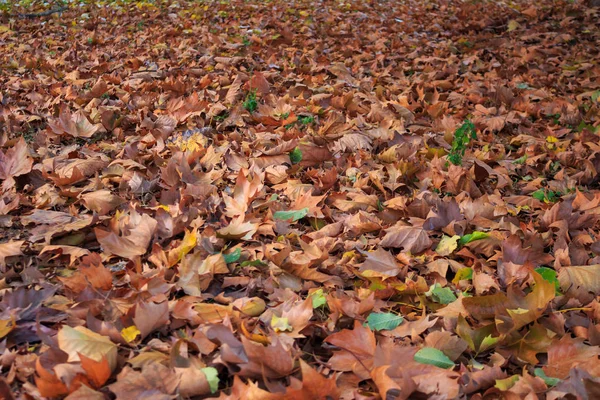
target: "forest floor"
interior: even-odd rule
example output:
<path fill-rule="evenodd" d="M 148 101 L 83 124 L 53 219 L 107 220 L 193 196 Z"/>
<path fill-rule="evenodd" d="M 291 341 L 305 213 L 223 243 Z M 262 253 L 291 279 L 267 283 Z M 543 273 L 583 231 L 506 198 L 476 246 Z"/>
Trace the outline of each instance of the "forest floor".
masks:
<path fill-rule="evenodd" d="M 600 10 L 569 1 L 274 1 L 91 2 L 41 16 L 36 6 L 6 9 L 0 24 L 0 398 L 137 399 L 205 398 L 236 399 L 346 399 L 561 398 L 567 394 L 586 400 L 600 397 L 600 24 Z"/>

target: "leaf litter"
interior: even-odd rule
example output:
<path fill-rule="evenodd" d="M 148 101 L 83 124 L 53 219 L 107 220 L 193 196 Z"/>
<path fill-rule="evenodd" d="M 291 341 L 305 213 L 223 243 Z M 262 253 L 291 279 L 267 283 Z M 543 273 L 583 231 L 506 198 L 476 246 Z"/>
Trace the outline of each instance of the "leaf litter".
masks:
<path fill-rule="evenodd" d="M 600 192 L 598 188 L 600 91 L 598 9 L 575 2 L 432 1 L 396 2 L 107 1 L 97 8 L 92 2 L 24 19 L 19 3 L 7 7 L 0 22 L 0 286 L 1 396 L 8 398 L 142 398 L 296 399 L 521 398 L 594 398 L 600 389 Z"/>

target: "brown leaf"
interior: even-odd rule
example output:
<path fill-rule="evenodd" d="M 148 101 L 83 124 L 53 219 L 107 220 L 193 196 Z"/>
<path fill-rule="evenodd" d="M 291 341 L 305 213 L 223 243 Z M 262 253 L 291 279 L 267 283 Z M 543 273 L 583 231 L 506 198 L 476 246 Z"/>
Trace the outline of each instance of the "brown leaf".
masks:
<path fill-rule="evenodd" d="M 96 228 L 94 230 L 97 239 L 104 250 L 112 254 L 131 259 L 145 254 L 155 231 L 157 226 L 157 221 L 145 214 L 139 214 L 134 212 L 115 221 L 121 224 L 121 229 L 117 229 L 117 232 L 111 232 Z"/>
<path fill-rule="evenodd" d="M 14 146 L 7 150 L 6 153 L 0 151 L 0 179 L 4 180 L 26 174 L 30 172 L 33 164 L 33 160 L 29 155 L 28 147 L 24 139 L 21 137 Z"/>
<path fill-rule="evenodd" d="M 108 190 L 100 190 L 92 192 L 81 195 L 81 199 L 86 208 L 96 212 L 100 215 L 105 215 L 117 207 L 125 201 L 119 197 L 114 195 Z"/>
<path fill-rule="evenodd" d="M 49 120 L 48 125 L 53 132 L 58 135 L 66 134 L 78 138 L 91 138 L 98 130 L 102 128 L 102 124 L 91 124 L 82 110 L 78 111 L 71 115 L 67 110 L 62 109 L 57 120 Z"/>
<path fill-rule="evenodd" d="M 311 400 L 319 398 L 328 398 L 335 399 L 339 398 L 340 392 L 337 387 L 335 377 L 327 378 L 312 368 L 305 362 L 300 359 L 300 366 L 302 374 L 302 386 L 298 389 L 287 388 L 284 398 L 286 400 Z"/>
<path fill-rule="evenodd" d="M 268 94 L 270 90 L 270 86 L 264 75 L 261 72 L 255 71 L 252 77 L 249 82 L 249 88 L 252 90 L 257 90 L 257 92 L 263 95 Z"/>
<path fill-rule="evenodd" d="M 421 228 L 414 227 L 398 224 L 386 230 L 386 234 L 380 244 L 383 247 L 387 247 L 402 248 L 404 251 L 414 253 L 419 253 L 428 248 L 430 248 L 433 243 L 429 237 L 426 231 Z"/>
<path fill-rule="evenodd" d="M 241 75 L 236 75 L 236 76 L 227 93 L 225 97 L 225 102 L 231 104 L 229 105 L 233 105 L 236 101 L 239 96 L 241 91 L 242 79 Z"/>
<path fill-rule="evenodd" d="M 141 338 L 143 339 L 155 330 L 165 327 L 169 324 L 169 311 L 168 302 L 157 303 L 151 302 L 141 302 L 137 303 L 133 320 L 136 326 L 141 333 Z"/>
<path fill-rule="evenodd" d="M 140 373 L 127 366 L 120 372 L 115 383 L 109 385 L 110 391 L 114 393 L 118 399 L 133 399 L 142 398 L 156 400 L 169 400 L 175 398 L 179 382 L 178 376 L 168 368 L 159 363 L 153 363 L 143 367 Z"/>
<path fill-rule="evenodd" d="M 549 376 L 564 379 L 568 376 L 571 369 L 580 363 L 586 362 L 591 359 L 597 360 L 600 353 L 600 347 L 586 345 L 581 338 L 572 339 L 569 335 L 565 335 L 559 340 L 555 340 L 548 349 L 548 360 L 547 365 L 543 367 L 544 372 Z"/>
<path fill-rule="evenodd" d="M 281 378 L 290 374 L 294 367 L 294 363 L 289 351 L 285 348 L 280 340 L 276 336 L 272 336 L 270 345 L 266 346 L 253 342 L 243 336 L 241 339 L 248 362 L 239 364 L 238 365 L 241 369 L 239 373 L 241 376 L 259 378 L 263 377 L 271 379 Z"/>
<path fill-rule="evenodd" d="M 105 400 L 105 395 L 102 393 L 92 389 L 85 385 L 81 385 L 78 389 L 73 392 L 66 397 L 65 400 Z"/>
<path fill-rule="evenodd" d="M 109 338 L 98 334 L 84 327 L 80 326 L 73 328 L 69 326 L 63 326 L 57 336 L 59 348 L 69 355 L 69 361 L 76 361 L 80 360 L 80 355 L 85 356 L 97 362 L 102 362 L 103 358 L 107 360 L 111 370 L 115 369 L 117 361 L 117 345 L 111 342 Z"/>
<path fill-rule="evenodd" d="M 327 337 L 325 341 L 341 349 L 335 352 L 329 361 L 331 368 L 337 371 L 352 371 L 360 377 L 366 379 L 370 376 L 370 372 L 373 366 L 373 359 L 376 347 L 376 343 L 374 334 L 369 328 L 365 327 L 359 322 L 355 321 L 353 330 L 344 329 Z"/>
<path fill-rule="evenodd" d="M 380 248 L 379 247 L 376 251 L 363 253 L 366 255 L 366 259 L 364 263 L 360 265 L 360 271 L 362 276 L 369 277 L 378 277 L 384 280 L 388 278 L 395 277 L 402 274 L 402 268 L 391 253 Z"/>
<path fill-rule="evenodd" d="M 8 257 L 18 256 L 23 254 L 21 250 L 21 246 L 26 242 L 24 241 L 9 241 L 11 242 L 1 243 L 0 246 L 0 267 L 4 267 L 6 265 L 5 260 Z"/>
<path fill-rule="evenodd" d="M 558 278 L 561 288 L 567 295 L 578 298 L 584 303 L 586 303 L 600 293 L 600 264 L 594 264 L 596 265 L 572 266 L 568 266 L 561 268 L 558 274 Z"/>

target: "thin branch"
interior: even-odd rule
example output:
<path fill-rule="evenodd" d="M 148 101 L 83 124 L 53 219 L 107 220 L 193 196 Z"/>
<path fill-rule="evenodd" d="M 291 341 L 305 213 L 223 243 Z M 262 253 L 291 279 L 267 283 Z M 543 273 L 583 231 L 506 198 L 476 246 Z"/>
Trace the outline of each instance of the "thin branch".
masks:
<path fill-rule="evenodd" d="M 52 9 L 43 12 L 37 13 L 29 13 L 25 14 L 19 13 L 18 16 L 22 18 L 27 18 L 31 19 L 41 17 L 49 16 L 55 13 L 59 13 L 64 11 L 68 9 L 68 7 L 64 6 Z"/>

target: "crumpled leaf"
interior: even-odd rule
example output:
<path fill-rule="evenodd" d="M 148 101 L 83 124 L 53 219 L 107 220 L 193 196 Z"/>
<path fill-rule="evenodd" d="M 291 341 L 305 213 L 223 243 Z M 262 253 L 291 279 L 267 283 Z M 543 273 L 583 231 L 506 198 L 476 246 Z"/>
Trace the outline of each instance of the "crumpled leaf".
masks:
<path fill-rule="evenodd" d="M 72 114 L 66 110 L 62 110 L 59 115 L 59 119 L 48 121 L 48 126 L 55 134 L 60 135 L 66 134 L 78 138 L 91 138 L 96 132 L 102 128 L 101 124 L 91 124 L 82 109 Z"/>

